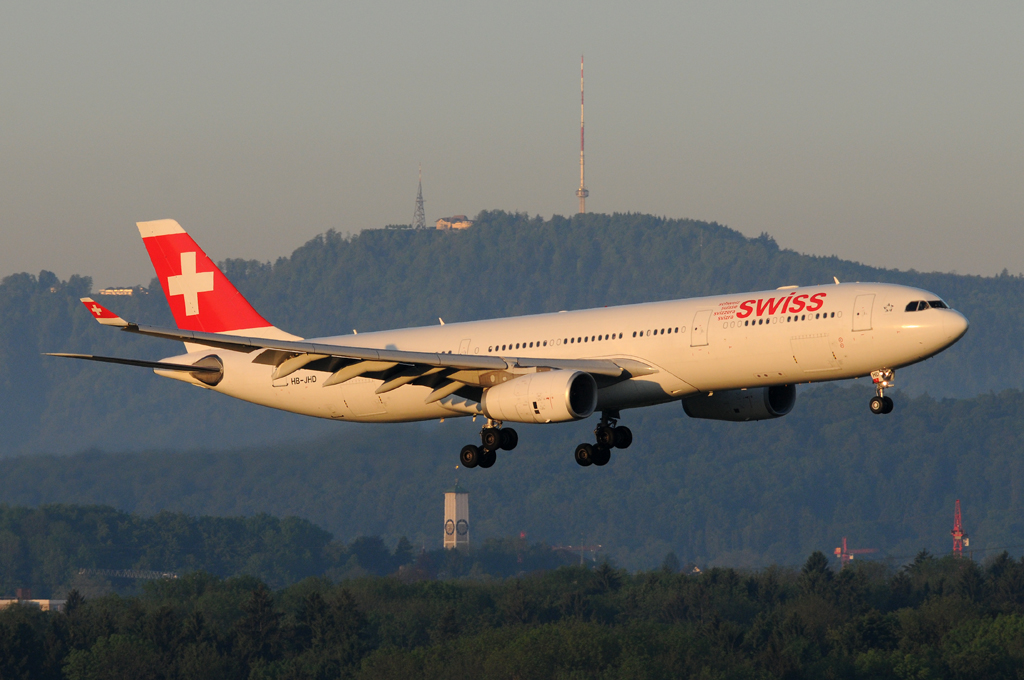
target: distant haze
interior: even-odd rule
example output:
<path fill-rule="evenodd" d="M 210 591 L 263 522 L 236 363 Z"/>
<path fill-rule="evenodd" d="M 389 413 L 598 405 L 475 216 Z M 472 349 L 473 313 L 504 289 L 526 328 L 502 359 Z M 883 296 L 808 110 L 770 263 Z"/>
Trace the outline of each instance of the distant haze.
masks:
<path fill-rule="evenodd" d="M 213 258 L 275 259 L 329 228 L 345 232 L 412 221 L 418 163 L 422 163 L 427 219 L 490 208 L 545 215 L 574 213 L 578 180 L 578 70 L 580 53 L 587 54 L 587 208 L 598 213 L 631 211 L 718 221 L 753 236 L 767 230 L 784 247 L 887 267 L 988 274 L 1024 271 L 1024 3 L 795 3 L 565 2 L 222 3 L 218 2 L 137 3 L 100 1 L 88 3 L 2 3 L 0 21 L 0 274 L 41 270 L 92 275 L 97 285 L 147 283 L 153 275 L 133 222 L 172 216 L 194 234 Z"/>

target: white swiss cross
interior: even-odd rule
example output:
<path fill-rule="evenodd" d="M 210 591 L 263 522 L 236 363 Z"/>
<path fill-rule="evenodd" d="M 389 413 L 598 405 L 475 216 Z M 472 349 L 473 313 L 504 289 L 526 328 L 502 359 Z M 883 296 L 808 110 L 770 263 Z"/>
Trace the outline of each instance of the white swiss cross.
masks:
<path fill-rule="evenodd" d="M 199 315 L 198 292 L 210 292 L 214 290 L 214 275 L 212 271 L 206 272 L 196 272 L 196 252 L 182 252 L 180 256 L 181 274 L 168 277 L 168 288 L 171 296 L 183 295 L 186 316 Z"/>
<path fill-rule="evenodd" d="M 101 314 L 103 310 L 99 306 L 94 303 L 93 307 L 91 309 L 92 312 L 97 316 Z"/>

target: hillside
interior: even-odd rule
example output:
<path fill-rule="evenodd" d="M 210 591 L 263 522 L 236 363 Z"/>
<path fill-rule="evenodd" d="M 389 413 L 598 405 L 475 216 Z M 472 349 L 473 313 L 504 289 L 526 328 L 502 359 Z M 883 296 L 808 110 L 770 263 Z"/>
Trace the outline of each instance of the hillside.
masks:
<path fill-rule="evenodd" d="M 938 555 L 950 552 L 953 502 L 960 498 L 973 551 L 1005 547 L 1020 555 L 1024 501 L 1024 393 L 1018 390 L 958 400 L 896 394 L 897 411 L 884 419 L 870 414 L 866 406 L 869 383 L 855 380 L 850 386 L 828 385 L 803 391 L 792 414 L 773 421 L 737 424 L 690 420 L 676 404 L 627 415 L 636 441 L 604 468 L 580 468 L 572 461 L 572 447 L 590 434 L 591 424 L 519 427 L 520 446 L 488 470 L 455 470 L 458 449 L 480 428 L 468 420 L 386 427 L 350 426 L 343 437 L 331 435 L 311 441 L 219 451 L 163 449 L 140 453 L 85 453 L 68 457 L 26 456 L 0 461 L 0 502 L 33 506 L 46 503 L 105 504 L 147 516 L 167 509 L 195 515 L 231 516 L 265 514 L 299 517 L 318 524 L 343 542 L 379 534 L 390 546 L 406 535 L 416 546 L 439 547 L 442 534 L 442 492 L 456 478 L 469 490 L 473 541 L 526 535 L 528 540 L 559 544 L 598 544 L 620 566 L 632 569 L 656 567 L 670 550 L 686 563 L 756 566 L 800 563 L 814 549 L 829 554 L 845 535 L 853 547 L 872 547 L 901 564 L 924 547 Z"/>
<path fill-rule="evenodd" d="M 107 506 L 50 505 L 34 508 L 0 506 L 0 597 L 9 597 L 19 588 L 30 588 L 36 597 L 63 597 L 71 588 L 88 597 L 112 592 L 131 593 L 155 575 L 125 572 L 154 572 L 167 579 L 197 571 L 223 578 L 245 576 L 259 579 L 273 587 L 284 587 L 312 577 L 338 580 L 397 573 L 402 566 L 414 571 L 417 578 L 500 577 L 560 567 L 574 558 L 542 544 L 502 540 L 480 541 L 455 553 L 439 548 L 425 552 L 402 537 L 391 549 L 377 536 L 361 536 L 348 543 L 332 540 L 331 534 L 305 520 L 289 517 L 281 519 L 264 514 L 245 517 L 198 517 L 164 511 L 150 516 L 125 513 Z"/>
<path fill-rule="evenodd" d="M 287 330 L 307 336 L 357 329 L 367 330 L 465 320 L 832 281 L 834 275 L 841 280 L 886 281 L 916 285 L 936 292 L 971 319 L 972 328 L 963 340 L 941 356 L 899 373 L 900 388 L 912 393 L 956 398 L 1023 386 L 1024 346 L 1016 332 L 1024 320 L 1024 279 L 1006 274 L 991 278 L 875 269 L 835 258 L 807 256 L 778 248 L 769 236 L 751 239 L 718 224 L 631 214 L 555 217 L 547 221 L 518 214 L 483 212 L 472 229 L 456 232 L 389 230 L 366 231 L 349 239 L 330 231 L 271 264 L 227 259 L 223 270 L 266 317 Z M 92 287 L 89 278 L 73 277 L 64 283 L 47 273 L 9 275 L 0 285 L 0 453 L 67 453 L 97 447 L 106 450 L 213 447 L 292 441 L 351 431 L 346 426 L 270 411 L 157 378 L 145 370 L 65 361 L 38 356 L 43 351 L 67 351 L 154 358 L 177 352 L 179 345 L 129 336 L 96 326 L 76 301 Z M 154 324 L 172 323 L 158 286 L 150 286 L 151 295 L 107 300 L 123 316 Z M 388 438 L 390 430 L 379 429 L 376 436 Z"/>

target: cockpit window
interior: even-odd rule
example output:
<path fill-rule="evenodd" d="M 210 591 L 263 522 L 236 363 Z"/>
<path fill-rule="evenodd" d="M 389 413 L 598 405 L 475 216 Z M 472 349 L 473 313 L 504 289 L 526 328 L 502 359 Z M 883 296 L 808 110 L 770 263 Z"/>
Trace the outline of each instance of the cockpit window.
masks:
<path fill-rule="evenodd" d="M 947 309 L 949 308 L 945 303 L 940 300 L 926 301 L 913 301 L 907 304 L 905 311 L 909 312 L 925 310 L 929 308 L 942 309 Z"/>

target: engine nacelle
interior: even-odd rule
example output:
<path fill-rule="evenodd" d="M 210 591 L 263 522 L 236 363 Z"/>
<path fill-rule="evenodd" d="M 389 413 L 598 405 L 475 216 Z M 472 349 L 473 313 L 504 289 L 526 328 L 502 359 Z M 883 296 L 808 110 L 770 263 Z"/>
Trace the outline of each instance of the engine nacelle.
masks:
<path fill-rule="evenodd" d="M 565 370 L 552 370 L 523 375 L 486 389 L 480 405 L 487 416 L 495 420 L 528 423 L 545 423 L 571 421 L 587 418 L 593 413 L 597 405 L 597 386 L 593 376 L 585 372 Z"/>
<path fill-rule="evenodd" d="M 685 413 L 692 418 L 710 419 L 730 421 L 755 421 L 780 417 L 789 413 L 794 407 L 796 400 L 796 385 L 781 385 L 768 387 L 716 392 L 711 396 L 699 395 L 684 399 L 682 403 Z"/>

